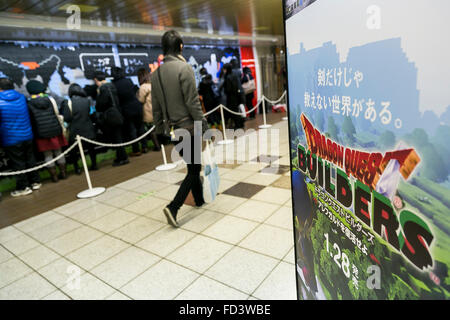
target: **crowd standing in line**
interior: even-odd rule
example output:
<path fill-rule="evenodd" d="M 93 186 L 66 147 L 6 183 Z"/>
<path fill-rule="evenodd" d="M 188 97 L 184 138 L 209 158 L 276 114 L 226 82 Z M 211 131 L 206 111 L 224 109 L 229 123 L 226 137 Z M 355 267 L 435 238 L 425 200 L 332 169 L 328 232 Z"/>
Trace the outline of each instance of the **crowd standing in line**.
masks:
<path fill-rule="evenodd" d="M 61 108 L 64 120 L 68 125 L 69 137 L 69 144 L 72 145 L 76 140 L 77 135 L 93 140 L 96 140 L 96 133 L 91 114 L 91 108 L 92 102 L 83 89 L 77 84 L 71 84 L 68 91 L 69 99 L 62 102 Z M 90 170 L 94 171 L 98 169 L 97 165 L 95 145 L 82 141 L 84 150 L 88 150 L 91 161 L 91 165 Z M 69 163 L 73 165 L 76 174 L 81 174 L 81 169 L 78 164 L 80 156 L 77 150 L 73 150 L 69 157 Z"/>
<path fill-rule="evenodd" d="M 36 162 L 33 149 L 33 141 L 34 137 L 29 114 L 27 102 L 25 96 L 15 91 L 12 81 L 6 78 L 0 78 L 0 142 L 10 162 L 11 169 L 15 171 L 21 171 L 35 166 Z M 40 178 L 38 172 L 34 171 L 29 173 L 16 176 L 16 190 L 10 194 L 14 197 L 23 196 L 41 188 Z"/>
<path fill-rule="evenodd" d="M 58 182 L 58 179 L 66 179 L 66 161 L 64 156 L 60 157 L 62 153 L 62 148 L 67 146 L 68 142 L 63 134 L 63 128 L 58 118 L 59 114 L 59 109 L 54 98 L 45 93 L 47 88 L 42 83 L 37 80 L 31 80 L 25 85 L 30 96 L 28 103 L 33 131 L 35 134 L 35 142 L 37 147 L 37 151 L 43 153 L 46 163 L 56 158 L 61 157 L 56 161 L 61 172 L 58 176 L 55 163 L 51 163 L 47 167 L 53 182 Z"/>
<path fill-rule="evenodd" d="M 67 178 L 67 163 L 73 166 L 76 174 L 82 173 L 79 163 L 80 156 L 78 148 L 73 149 L 66 157 L 61 155 L 65 148 L 75 142 L 77 135 L 90 139 L 115 144 L 133 140 L 145 133 L 147 128 L 154 124 L 157 129 L 147 137 L 132 145 L 132 156 L 138 156 L 148 152 L 148 139 L 152 140 L 155 151 L 159 151 L 162 145 L 168 141 L 167 133 L 163 132 L 163 108 L 167 116 L 179 128 L 190 128 L 194 120 L 203 120 L 203 112 L 209 112 L 221 104 L 236 112 L 240 112 L 240 105 L 245 105 L 248 110 L 252 109 L 254 94 L 244 92 L 243 85 L 254 79 L 249 68 L 245 68 L 241 73 L 237 59 L 223 66 L 217 84 L 205 68 L 200 70 L 201 80 L 197 89 L 193 70 L 182 56 L 183 42 L 180 36 L 174 30 L 163 35 L 164 64 L 152 73 L 144 68 L 138 70 L 139 87 L 134 85 L 121 68 L 115 67 L 112 71 L 112 81 L 107 80 L 108 75 L 102 71 L 96 71 L 93 75 L 94 85 L 88 85 L 83 88 L 74 83 L 69 86 L 67 99 L 49 96 L 46 86 L 38 80 L 31 80 L 25 85 L 29 94 L 28 98 L 15 90 L 12 81 L 6 78 L 0 78 L 0 145 L 4 150 L 10 162 L 10 170 L 20 171 L 37 166 L 35 152 L 42 153 L 45 163 L 59 158 L 47 166 L 52 182 Z M 200 177 L 201 165 L 194 163 L 193 158 L 184 160 L 188 163 L 188 173 L 175 198 L 165 211 L 170 223 L 176 227 L 176 215 L 191 190 L 197 205 L 201 206 L 204 202 L 202 197 Z M 14 197 L 28 195 L 42 187 L 38 170 L 16 176 L 16 190 L 10 193 Z M 244 128 L 245 118 L 226 112 L 227 127 L 237 129 Z M 115 147 L 116 155 L 112 166 L 121 166 L 129 163 L 129 159 L 124 147 Z M 83 141 L 83 148 L 88 151 L 91 162 L 90 170 L 98 170 L 96 146 Z M 213 126 L 221 123 L 220 110 L 208 115 L 208 123 Z M 249 116 L 254 119 L 255 111 Z"/>

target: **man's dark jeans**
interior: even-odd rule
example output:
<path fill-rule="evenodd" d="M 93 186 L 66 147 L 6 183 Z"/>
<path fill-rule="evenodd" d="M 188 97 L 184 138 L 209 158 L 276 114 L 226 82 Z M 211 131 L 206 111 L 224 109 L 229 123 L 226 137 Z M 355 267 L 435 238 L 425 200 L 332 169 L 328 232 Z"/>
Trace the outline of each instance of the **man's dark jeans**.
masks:
<path fill-rule="evenodd" d="M 184 159 L 187 163 L 187 174 L 178 191 L 173 201 L 169 204 L 169 208 L 173 213 L 177 213 L 178 211 L 184 203 L 190 191 L 192 192 L 196 205 L 201 205 L 204 203 L 202 183 L 201 181 L 200 174 L 202 167 L 201 163 L 195 164 L 195 150 L 201 153 L 202 147 L 198 148 L 195 148 L 194 143 L 194 139 L 195 138 L 191 137 L 191 159 Z M 184 158 L 183 155 L 183 150 L 180 151 L 180 156 Z M 201 159 L 201 155 L 197 155 L 197 159 Z"/>
<path fill-rule="evenodd" d="M 22 171 L 36 166 L 36 162 L 35 157 L 33 150 L 33 141 L 29 140 L 12 146 L 4 147 L 4 150 L 11 164 L 10 166 L 13 171 Z M 16 176 L 16 190 L 23 190 L 35 183 L 40 183 L 40 178 L 37 170 L 29 173 Z"/>

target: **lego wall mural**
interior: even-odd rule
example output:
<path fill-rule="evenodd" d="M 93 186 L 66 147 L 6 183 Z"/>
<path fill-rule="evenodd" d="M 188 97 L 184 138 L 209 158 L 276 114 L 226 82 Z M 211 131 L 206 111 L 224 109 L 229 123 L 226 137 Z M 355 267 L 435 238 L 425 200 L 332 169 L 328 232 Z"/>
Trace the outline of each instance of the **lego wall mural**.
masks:
<path fill-rule="evenodd" d="M 80 43 L 46 42 L 0 41 L 0 77 L 7 77 L 12 79 L 19 91 L 26 94 L 25 85 L 31 79 L 38 79 L 44 82 L 52 93 L 59 96 L 66 96 L 70 83 L 78 83 L 83 87 L 88 84 L 92 84 L 92 75 L 95 70 L 104 70 L 107 74 L 111 74 L 111 69 L 116 66 L 122 67 L 127 75 L 137 84 L 137 69 L 144 67 L 153 71 L 159 66 L 163 59 L 161 47 L 152 45 L 117 44 L 99 43 Z M 199 70 L 204 67 L 217 79 L 222 66 L 234 59 L 240 60 L 240 54 L 239 47 L 186 46 L 182 54 L 195 71 L 197 81 L 201 80 Z"/>
<path fill-rule="evenodd" d="M 434 1 L 433 7 L 420 1 L 349 0 L 345 1 L 319 0 L 310 2 L 285 0 L 285 15 L 288 71 L 294 224 L 298 294 L 300 299 L 450 299 L 450 143 L 450 70 L 447 57 L 450 53 L 449 24 L 444 13 L 450 10 L 449 1 Z M 409 15 L 400 24 L 395 18 L 408 6 Z M 418 20 L 434 22 L 428 27 L 416 25 Z M 444 37 L 438 37 L 433 30 L 436 24 Z M 346 24 L 339 22 L 344 16 Z"/>

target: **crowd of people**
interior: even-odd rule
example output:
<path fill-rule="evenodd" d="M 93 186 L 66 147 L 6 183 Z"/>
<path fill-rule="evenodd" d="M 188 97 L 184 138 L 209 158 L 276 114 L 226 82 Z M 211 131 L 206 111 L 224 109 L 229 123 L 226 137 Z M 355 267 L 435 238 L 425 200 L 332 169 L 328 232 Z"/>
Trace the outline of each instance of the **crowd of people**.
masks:
<path fill-rule="evenodd" d="M 68 178 L 67 165 L 73 165 L 75 174 L 81 174 L 79 148 L 73 149 L 67 156 L 63 155 L 64 151 L 75 142 L 78 135 L 88 139 L 117 144 L 138 139 L 154 123 L 157 129 L 146 137 L 133 144 L 130 156 L 138 156 L 149 151 L 149 140 L 153 141 L 154 151 L 159 151 L 161 144 L 169 142 L 164 130 L 160 130 L 162 121 L 160 106 L 162 102 L 153 88 L 161 89 L 160 78 L 155 86 L 155 74 L 161 74 L 161 70 L 152 73 L 144 67 L 137 72 L 139 86 L 135 85 L 120 67 L 113 67 L 111 74 L 112 81 L 104 71 L 96 71 L 93 76 L 94 85 L 88 85 L 83 88 L 76 83 L 70 84 L 67 99 L 50 95 L 45 85 L 37 80 L 30 80 L 26 85 L 27 97 L 15 90 L 12 81 L 7 78 L 0 78 L 0 144 L 10 162 L 10 170 L 21 171 L 37 166 L 36 154 L 45 163 L 49 163 L 46 167 L 53 182 Z M 197 89 L 193 70 L 184 60 L 178 47 L 166 43 L 167 50 L 164 69 L 174 65 L 184 70 L 174 69 L 169 74 L 180 72 L 186 79 L 179 83 L 179 78 L 175 78 L 167 86 L 168 112 L 168 118 L 197 118 L 221 104 L 238 113 L 246 106 L 249 111 L 253 106 L 254 90 L 244 90 L 243 85 L 253 80 L 250 69 L 245 67 L 242 73 L 237 60 L 223 66 L 218 82 L 213 81 L 213 77 L 204 68 L 200 71 L 201 80 Z M 10 193 L 14 197 L 27 195 L 42 187 L 38 170 L 16 176 L 16 190 Z M 239 129 L 244 127 L 245 117 L 226 112 L 226 120 L 229 128 Z M 122 166 L 129 163 L 129 156 L 124 147 L 115 147 L 116 154 L 112 166 Z M 91 163 L 89 170 L 98 170 L 96 146 L 83 141 L 83 148 L 88 152 Z M 207 118 L 208 123 L 213 125 L 221 122 L 220 112 L 216 111 Z M 201 167 L 188 167 L 191 184 L 199 174 Z M 171 212 L 177 211 L 184 193 L 172 208 Z M 183 190 L 190 190 L 192 186 L 184 185 Z M 256 111 L 250 114 L 251 119 L 255 116 Z M 178 35 L 171 36 L 181 41 Z M 182 65 L 171 63 L 181 61 Z M 198 100 L 200 109 L 196 109 Z"/>

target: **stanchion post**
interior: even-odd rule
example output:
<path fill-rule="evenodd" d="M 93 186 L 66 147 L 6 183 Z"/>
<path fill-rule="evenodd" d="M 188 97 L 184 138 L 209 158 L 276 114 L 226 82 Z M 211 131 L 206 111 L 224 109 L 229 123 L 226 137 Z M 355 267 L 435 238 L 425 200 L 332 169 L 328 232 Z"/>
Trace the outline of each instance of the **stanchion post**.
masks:
<path fill-rule="evenodd" d="M 287 108 L 287 93 L 286 90 L 283 94 L 285 99 L 286 111 L 286 115 L 288 111 Z M 288 116 L 286 116 L 281 119 L 284 121 L 288 121 Z"/>
<path fill-rule="evenodd" d="M 157 167 L 156 168 L 157 171 L 169 171 L 175 169 L 177 166 L 177 164 L 173 163 L 168 164 L 164 145 L 161 145 L 161 151 L 163 156 L 163 160 L 164 164 Z"/>
<path fill-rule="evenodd" d="M 107 189 L 102 187 L 98 188 L 93 188 L 85 156 L 83 148 L 81 139 L 79 135 L 78 134 L 76 138 L 78 144 L 81 158 L 86 177 L 89 189 L 82 192 L 77 195 L 77 197 L 81 199 L 85 199 L 95 197 L 105 192 L 106 190 Z"/>
<path fill-rule="evenodd" d="M 234 140 L 228 140 L 226 134 L 225 118 L 224 113 L 224 109 L 223 105 L 220 105 L 220 109 L 222 121 L 223 136 L 224 138 L 223 140 L 218 142 L 219 145 L 223 145 L 230 144 L 234 142 Z"/>
<path fill-rule="evenodd" d="M 93 190 L 89 172 L 87 165 L 86 159 L 85 157 L 84 150 L 82 146 L 82 142 L 79 135 L 77 135 L 77 140 L 79 148 L 81 158 L 87 181 L 89 189 L 89 190 Z"/>
<path fill-rule="evenodd" d="M 264 125 L 259 126 L 260 129 L 267 129 L 272 127 L 272 125 L 268 125 L 267 123 L 266 114 L 265 96 L 262 96 L 262 102 L 263 108 L 262 106 L 263 112 L 263 117 Z"/>

